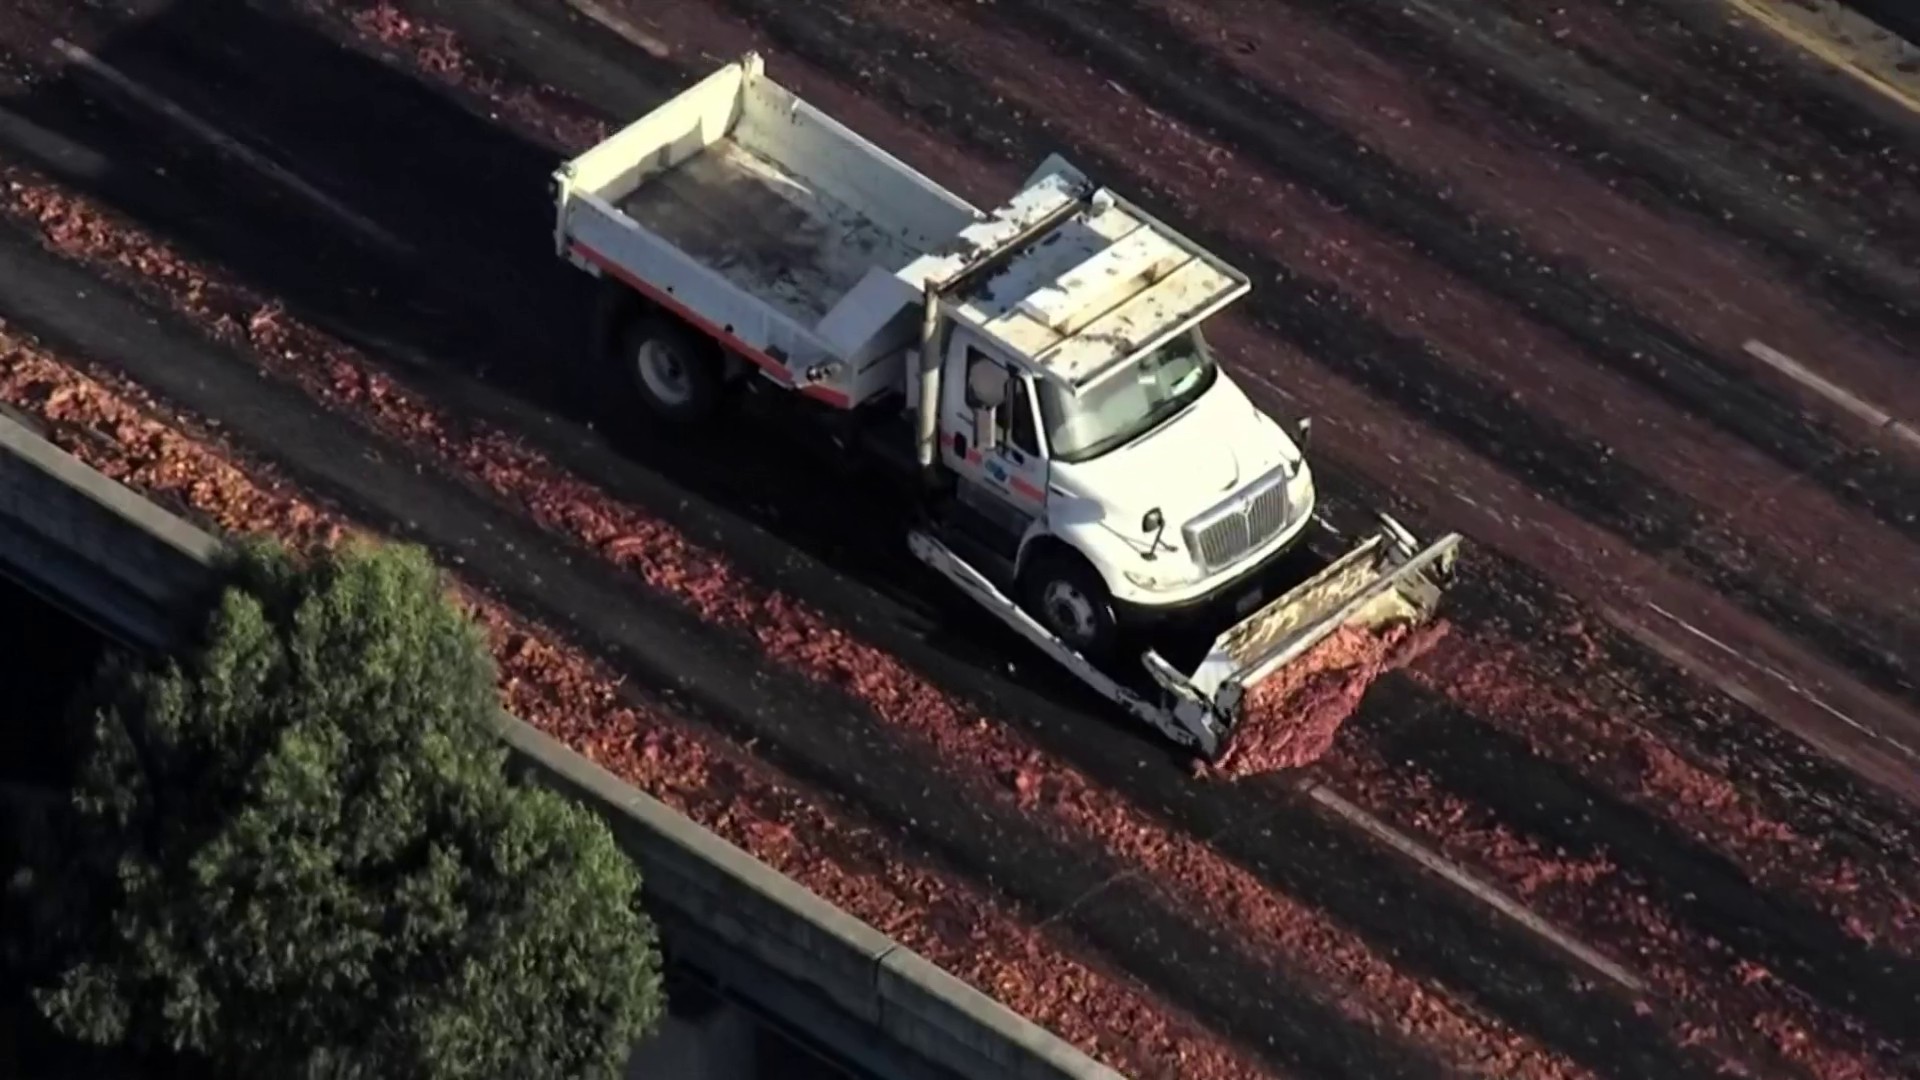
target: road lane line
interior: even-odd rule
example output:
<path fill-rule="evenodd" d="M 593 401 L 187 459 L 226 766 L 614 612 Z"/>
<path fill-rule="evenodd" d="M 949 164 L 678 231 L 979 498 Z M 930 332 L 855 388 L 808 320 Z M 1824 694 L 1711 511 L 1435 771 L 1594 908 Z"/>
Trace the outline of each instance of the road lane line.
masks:
<path fill-rule="evenodd" d="M 1713 645 L 1748 667 L 1768 675 L 1781 683 L 1790 691 L 1863 735 L 1892 747 L 1920 763 L 1920 752 L 1893 737 L 1878 731 L 1855 719 L 1797 683 L 1787 674 L 1771 666 L 1751 659 L 1657 604 L 1648 602 L 1647 607 L 1694 636 Z"/>
<path fill-rule="evenodd" d="M 1649 993 L 1648 985 L 1633 973 L 1563 931 L 1516 900 L 1433 849 L 1378 818 L 1319 783 L 1309 781 L 1296 787 L 1318 804 L 1504 915 L 1596 974 L 1637 995 Z"/>
<path fill-rule="evenodd" d="M 55 39 L 52 46 L 71 63 L 156 113 L 170 120 L 221 152 L 240 160 L 268 178 L 303 198 L 365 238 L 393 252 L 407 253 L 409 246 L 375 223 L 347 207 L 286 169 L 270 160 L 159 93 L 137 82 L 80 47 L 61 39 Z"/>
<path fill-rule="evenodd" d="M 1839 726 L 1820 723 L 1815 717 L 1792 709 L 1788 700 L 1749 683 L 1725 665 L 1713 663 L 1625 611 L 1603 604 L 1600 610 L 1608 622 L 1685 673 L 1774 722 L 1776 726 L 1860 777 L 1915 807 L 1920 807 L 1920 755 L 1907 743 L 1838 713 L 1832 706 L 1806 693 L 1793 680 L 1769 667 L 1748 662 L 1747 667 L 1770 676 L 1794 698 L 1817 707 L 1821 714 L 1842 721 Z"/>
<path fill-rule="evenodd" d="M 656 58 L 665 59 L 672 55 L 672 48 L 661 39 L 641 29 L 629 20 L 615 13 L 595 0 L 564 0 L 568 7 Z"/>
<path fill-rule="evenodd" d="M 1742 348 L 1746 353 L 1841 408 L 1854 417 L 1881 432 L 1892 436 L 1915 450 L 1920 450 L 1920 430 L 1809 369 L 1792 358 L 1757 340 L 1748 340 Z"/>

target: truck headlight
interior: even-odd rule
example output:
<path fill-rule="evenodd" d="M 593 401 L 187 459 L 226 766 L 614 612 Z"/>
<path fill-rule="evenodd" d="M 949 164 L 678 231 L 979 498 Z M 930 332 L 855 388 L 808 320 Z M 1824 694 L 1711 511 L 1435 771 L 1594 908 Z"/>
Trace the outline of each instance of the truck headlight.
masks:
<path fill-rule="evenodd" d="M 1174 577 L 1163 578 L 1131 569 L 1123 570 L 1123 576 L 1132 584 L 1143 591 L 1152 592 L 1170 591 L 1186 583 Z"/>

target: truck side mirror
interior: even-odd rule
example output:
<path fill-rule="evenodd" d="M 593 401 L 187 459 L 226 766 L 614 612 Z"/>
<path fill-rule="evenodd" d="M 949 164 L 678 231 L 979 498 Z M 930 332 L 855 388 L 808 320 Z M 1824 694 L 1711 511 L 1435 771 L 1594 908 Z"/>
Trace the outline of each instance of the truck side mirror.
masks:
<path fill-rule="evenodd" d="M 972 414 L 973 422 L 973 440 L 977 449 L 983 453 L 993 450 L 997 444 L 997 435 L 996 410 L 992 407 L 975 408 Z"/>
<path fill-rule="evenodd" d="M 1161 508 L 1156 507 L 1147 511 L 1143 516 L 1141 523 L 1141 531 L 1153 534 L 1148 550 L 1143 557 L 1148 560 L 1154 560 L 1163 544 L 1162 538 L 1164 534 L 1165 523 L 1164 514 Z M 1170 546 L 1167 550 L 1174 550 Z"/>
<path fill-rule="evenodd" d="M 1003 404 L 1007 396 L 1011 376 L 1005 367 L 990 360 L 980 359 L 972 362 L 967 373 L 967 393 L 969 404 L 976 409 L 993 409 Z"/>
<path fill-rule="evenodd" d="M 1312 420 L 1309 416 L 1298 419 L 1296 426 L 1297 433 L 1296 442 L 1299 449 L 1304 453 L 1310 440 Z"/>

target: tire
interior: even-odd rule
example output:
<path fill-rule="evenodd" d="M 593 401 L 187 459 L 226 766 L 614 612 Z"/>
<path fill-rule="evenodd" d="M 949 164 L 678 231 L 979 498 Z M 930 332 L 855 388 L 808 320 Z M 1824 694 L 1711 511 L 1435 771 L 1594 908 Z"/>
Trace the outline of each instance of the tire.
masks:
<path fill-rule="evenodd" d="M 610 386 L 622 401 L 636 403 L 655 419 L 677 426 L 694 427 L 714 417 L 726 396 L 723 354 L 717 344 L 668 316 L 653 314 L 634 319 L 616 338 L 609 359 Z"/>
<path fill-rule="evenodd" d="M 1072 648 L 1094 662 L 1110 659 L 1115 649 L 1119 629 L 1111 593 L 1097 572 L 1080 555 L 1050 550 L 1039 555 L 1022 576 L 1026 609 L 1045 627 Z"/>

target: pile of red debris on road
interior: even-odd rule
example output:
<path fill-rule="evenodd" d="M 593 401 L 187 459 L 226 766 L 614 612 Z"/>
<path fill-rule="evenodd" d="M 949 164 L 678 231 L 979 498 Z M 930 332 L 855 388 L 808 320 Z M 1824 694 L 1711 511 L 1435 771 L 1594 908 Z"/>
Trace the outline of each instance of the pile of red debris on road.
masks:
<path fill-rule="evenodd" d="M 1220 757 L 1200 771 L 1205 775 L 1233 779 L 1312 764 L 1328 751 L 1340 726 L 1358 707 L 1368 688 L 1382 675 L 1405 665 L 1431 649 L 1449 630 L 1445 621 L 1414 628 L 1403 623 L 1382 631 L 1350 626 L 1342 627 L 1300 658 L 1250 690 L 1243 701 L 1240 716 Z"/>

